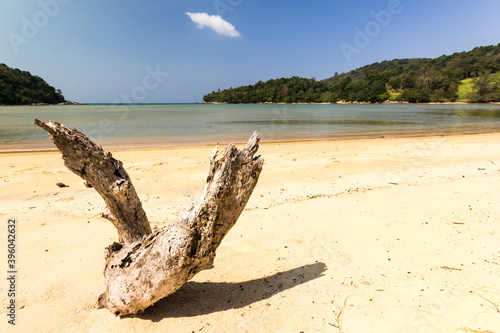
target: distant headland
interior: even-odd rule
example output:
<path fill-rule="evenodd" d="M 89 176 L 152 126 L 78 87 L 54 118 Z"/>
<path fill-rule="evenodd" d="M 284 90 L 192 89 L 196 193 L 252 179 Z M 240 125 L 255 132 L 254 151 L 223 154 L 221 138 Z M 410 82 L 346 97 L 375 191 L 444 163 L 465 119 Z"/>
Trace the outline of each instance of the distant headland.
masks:
<path fill-rule="evenodd" d="M 0 66 L 0 105 L 71 105 L 79 103 L 67 101 L 60 90 L 53 87 L 41 78 L 26 71 L 22 71 L 16 68 L 11 68 L 2 63 Z"/>
<path fill-rule="evenodd" d="M 496 45 L 477 47 L 470 51 L 446 55 L 433 59 L 425 58 L 399 59 L 372 64 L 341 74 L 336 73 L 332 77 L 318 81 L 314 78 L 306 78 L 296 77 L 275 79 L 264 82 L 260 81 L 253 85 L 214 91 L 202 97 L 205 103 L 262 103 L 275 104 L 284 103 L 288 104 L 299 103 L 349 103 L 356 104 L 379 103 L 483 103 L 500 102 L 500 44 Z"/>

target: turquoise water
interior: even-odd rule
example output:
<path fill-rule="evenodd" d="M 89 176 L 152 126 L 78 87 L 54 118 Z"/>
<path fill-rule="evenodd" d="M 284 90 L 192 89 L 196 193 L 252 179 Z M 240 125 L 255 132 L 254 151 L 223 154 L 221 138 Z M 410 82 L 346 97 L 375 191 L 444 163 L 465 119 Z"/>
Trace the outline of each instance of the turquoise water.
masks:
<path fill-rule="evenodd" d="M 302 140 L 351 138 L 367 138 L 385 136 L 439 135 L 473 133 L 500 132 L 500 105 L 315 105 L 215 105 L 193 104 L 165 104 L 159 105 L 86 105 L 64 106 L 0 106 L 0 150 L 25 150 L 54 148 L 45 132 L 33 124 L 35 117 L 45 121 L 53 120 L 78 129 L 98 143 L 109 148 L 150 147 L 170 147 L 233 142 L 243 142 L 255 131 L 260 131 L 263 141 Z"/>

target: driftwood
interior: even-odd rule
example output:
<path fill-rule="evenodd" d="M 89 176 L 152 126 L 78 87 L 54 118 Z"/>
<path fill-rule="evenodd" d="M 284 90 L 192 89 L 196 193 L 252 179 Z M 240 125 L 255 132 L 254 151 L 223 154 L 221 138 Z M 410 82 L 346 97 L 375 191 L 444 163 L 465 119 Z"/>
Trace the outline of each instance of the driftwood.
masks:
<path fill-rule="evenodd" d="M 146 214 L 129 177 L 122 164 L 76 129 L 70 129 L 56 122 L 51 121 L 46 123 L 36 119 L 35 124 L 48 132 L 52 141 L 61 152 L 65 165 L 72 171 L 85 180 L 87 186 L 94 187 L 106 203 L 109 213 L 103 215 L 114 224 L 118 232 L 118 241 L 106 248 L 106 260 L 104 272 L 106 291 L 99 297 L 98 304 L 99 308 L 107 308 L 115 314 L 121 316 L 139 313 L 157 301 L 173 293 L 200 271 L 212 265 L 216 250 L 224 237 L 236 222 L 249 199 L 258 180 L 264 160 L 259 156 L 254 156 L 258 149 L 259 134 L 255 132 L 241 151 L 229 143 L 221 157 L 216 146 L 210 156 L 210 168 L 204 193 L 198 203 L 185 213 L 182 219 L 164 228 L 152 233 Z"/>

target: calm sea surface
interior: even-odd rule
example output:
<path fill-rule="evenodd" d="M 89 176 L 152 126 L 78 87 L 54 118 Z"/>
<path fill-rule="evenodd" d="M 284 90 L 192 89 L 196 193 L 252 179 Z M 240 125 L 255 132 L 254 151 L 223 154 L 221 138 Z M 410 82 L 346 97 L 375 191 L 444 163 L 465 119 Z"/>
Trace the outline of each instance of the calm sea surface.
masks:
<path fill-rule="evenodd" d="M 53 120 L 78 129 L 98 143 L 109 148 L 156 147 L 170 147 L 233 142 L 244 142 L 255 131 L 260 131 L 263 141 L 353 138 L 367 138 L 385 136 L 405 136 L 500 132 L 500 105 L 215 105 L 193 104 L 163 104 L 159 105 L 87 105 L 65 106 L 30 106 L 0 107 L 0 151 L 13 150 L 26 150 L 54 148 L 44 131 L 33 124 L 35 117 L 45 121 Z"/>

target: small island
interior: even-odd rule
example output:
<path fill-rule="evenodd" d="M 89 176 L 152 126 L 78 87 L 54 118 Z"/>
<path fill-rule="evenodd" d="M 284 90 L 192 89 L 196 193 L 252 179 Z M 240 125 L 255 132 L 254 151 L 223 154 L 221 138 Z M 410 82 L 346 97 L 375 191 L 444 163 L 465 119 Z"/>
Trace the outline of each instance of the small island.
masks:
<path fill-rule="evenodd" d="M 344 73 L 319 81 L 314 78 L 303 78 L 297 77 L 276 79 L 236 88 L 214 91 L 202 97 L 205 103 L 357 103 L 391 103 L 468 102 L 477 103 L 500 102 L 500 44 L 488 46 L 477 47 L 470 51 L 446 55 L 433 59 L 425 58 L 399 59 L 372 64 Z"/>

